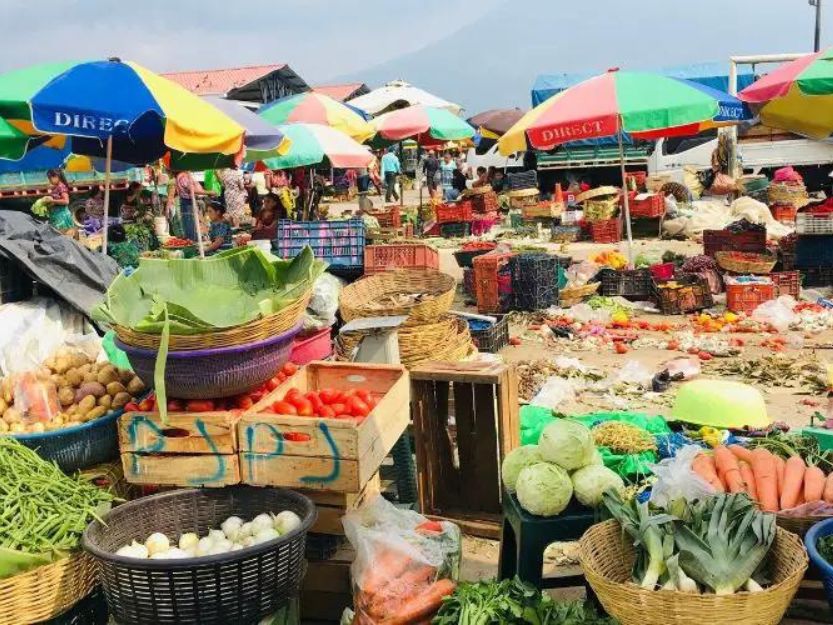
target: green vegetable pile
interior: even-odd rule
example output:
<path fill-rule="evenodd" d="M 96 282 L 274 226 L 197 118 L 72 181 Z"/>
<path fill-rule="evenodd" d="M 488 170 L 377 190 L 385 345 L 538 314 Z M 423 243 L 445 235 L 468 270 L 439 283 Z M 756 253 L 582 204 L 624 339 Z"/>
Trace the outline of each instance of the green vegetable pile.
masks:
<path fill-rule="evenodd" d="M 110 493 L 93 485 L 81 477 L 68 477 L 53 463 L 48 462 L 11 437 L 0 437 L 0 500 L 2 504 L 0 511 L 0 579 L 7 577 L 50 562 L 79 546 L 81 536 L 89 521 L 106 513 L 114 497 Z"/>
<path fill-rule="evenodd" d="M 817 548 L 820 554 L 828 563 L 833 564 L 833 535 L 827 535 L 819 538 L 817 542 Z"/>
<path fill-rule="evenodd" d="M 674 501 L 668 510 L 652 509 L 648 503 L 624 502 L 617 493 L 611 491 L 604 494 L 604 502 L 610 513 L 634 541 L 637 554 L 632 573 L 634 581 L 646 589 L 662 588 L 692 593 L 709 592 L 719 595 L 728 595 L 740 590 L 758 591 L 765 580 L 763 564 L 775 537 L 775 515 L 762 513 L 746 494 L 722 494 L 691 504 L 683 500 Z"/>
<path fill-rule="evenodd" d="M 445 599 L 443 605 L 432 621 L 432 625 L 615 625 L 615 620 L 605 617 L 600 617 L 592 607 L 580 602 L 557 602 L 531 585 L 516 579 L 508 580 L 459 584 L 454 593 Z"/>
<path fill-rule="evenodd" d="M 630 317 L 632 311 L 627 307 L 617 302 L 611 297 L 602 296 L 598 295 L 594 295 L 586 301 L 587 305 L 593 310 L 604 309 L 609 311 L 612 315 L 618 312 L 622 312 Z"/>

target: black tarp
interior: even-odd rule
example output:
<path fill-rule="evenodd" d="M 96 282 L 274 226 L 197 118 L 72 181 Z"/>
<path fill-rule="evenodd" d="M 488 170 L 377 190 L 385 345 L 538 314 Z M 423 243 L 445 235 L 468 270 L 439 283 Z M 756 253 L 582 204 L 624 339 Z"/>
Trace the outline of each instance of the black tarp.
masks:
<path fill-rule="evenodd" d="M 33 279 L 51 289 L 56 295 L 87 316 L 95 306 L 101 302 L 108 287 L 119 272 L 118 264 L 110 257 L 90 250 L 27 213 L 15 211 L 0 211 L 0 255 L 14 263 Z"/>

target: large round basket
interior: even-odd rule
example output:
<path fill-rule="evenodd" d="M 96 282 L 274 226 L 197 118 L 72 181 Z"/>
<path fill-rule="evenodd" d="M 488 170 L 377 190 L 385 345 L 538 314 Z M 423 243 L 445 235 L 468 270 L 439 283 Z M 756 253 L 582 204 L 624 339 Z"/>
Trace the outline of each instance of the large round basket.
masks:
<path fill-rule="evenodd" d="M 740 274 L 753 274 L 762 275 L 769 274 L 774 267 L 777 261 L 777 257 L 769 252 L 762 254 L 725 251 L 715 252 L 715 258 L 719 266 L 725 270 Z"/>
<path fill-rule="evenodd" d="M 11 436 L 26 446 L 34 450 L 44 459 L 56 462 L 63 472 L 69 474 L 118 458 L 118 438 L 117 423 L 124 410 L 120 409 L 111 412 L 100 418 L 78 425 L 41 433 L 17 434 Z"/>
<path fill-rule="evenodd" d="M 84 552 L 79 552 L 50 564 L 38 567 L 30 571 L 0 580 L 0 625 L 17 625 L 45 621 L 65 612 L 92 592 L 96 583 L 96 574 L 94 562 Z"/>
<path fill-rule="evenodd" d="M 234 396 L 251 390 L 273 377 L 289 359 L 295 335 L 301 330 L 303 323 L 298 323 L 294 328 L 264 340 L 234 346 L 196 350 L 169 351 L 165 368 L 165 383 L 168 396 L 183 399 L 201 399 L 207 397 L 221 398 Z M 116 345 L 125 352 L 137 376 L 150 388 L 154 383 L 154 373 L 157 351 L 152 349 L 138 348 L 124 343 L 119 339 L 115 339 Z"/>
<path fill-rule="evenodd" d="M 801 517 L 779 514 L 776 515 L 776 521 L 778 526 L 803 538 L 811 528 L 815 525 L 832 518 L 831 516 L 817 516 Z"/>
<path fill-rule="evenodd" d="M 808 565 L 807 553 L 798 537 L 780 528 L 776 529 L 776 537 L 770 552 L 770 568 L 773 585 L 760 592 L 753 593 L 741 592 L 731 595 L 719 596 L 712 594 L 689 594 L 676 591 L 656 591 L 643 589 L 631 581 L 631 570 L 635 556 L 633 548 L 616 521 L 607 521 L 591 527 L 581 539 L 579 557 L 586 577 L 606 611 L 623 625 L 758 625 L 778 625 L 800 584 Z"/>
<path fill-rule="evenodd" d="M 283 607 L 298 592 L 304 573 L 305 536 L 317 517 L 315 505 L 303 495 L 285 489 L 238 486 L 220 490 L 206 489 L 177 490 L 132 501 L 117 507 L 104 517 L 104 524 L 94 520 L 83 534 L 83 547 L 97 562 L 100 581 L 103 585 L 110 611 L 117 622 L 138 625 L 201 625 L 252 624 Z M 153 532 L 163 532 L 171 541 L 187 531 L 205 535 L 233 515 L 249 520 L 264 512 L 276 512 L 291 510 L 302 519 L 301 527 L 273 540 L 248 548 L 220 555 L 172 560 L 143 560 L 115 555 L 115 551 L 134 540 L 142 541 Z"/>
<path fill-rule="evenodd" d="M 452 276 L 435 270 L 391 270 L 376 275 L 368 276 L 344 288 L 341 293 L 339 303 L 342 318 L 346 321 L 367 317 L 404 315 L 408 317 L 407 324 L 415 324 L 435 321 L 450 310 L 454 298 L 456 283 Z"/>
<path fill-rule="evenodd" d="M 310 291 L 275 314 L 254 320 L 246 324 L 219 331 L 195 335 L 180 335 L 170 334 L 169 349 L 174 351 L 199 350 L 214 348 L 230 347 L 265 340 L 294 328 L 305 311 L 312 292 Z M 161 338 L 159 334 L 152 334 L 139 332 L 117 325 L 114 329 L 117 336 L 123 343 L 131 346 L 155 350 L 159 348 Z"/>

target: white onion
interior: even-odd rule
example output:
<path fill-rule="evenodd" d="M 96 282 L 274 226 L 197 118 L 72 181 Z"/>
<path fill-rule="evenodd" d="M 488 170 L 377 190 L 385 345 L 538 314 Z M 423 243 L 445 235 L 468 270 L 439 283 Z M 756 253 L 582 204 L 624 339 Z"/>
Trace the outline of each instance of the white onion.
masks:
<path fill-rule="evenodd" d="M 210 551 L 214 544 L 212 540 L 207 537 L 202 537 L 198 542 L 195 552 L 197 556 L 203 556 L 208 555 Z"/>
<path fill-rule="evenodd" d="M 287 510 L 279 513 L 275 518 L 274 528 L 281 534 L 286 534 L 301 526 L 302 522 L 298 515 L 291 511 Z"/>
<path fill-rule="evenodd" d="M 143 559 L 147 559 L 149 556 L 149 551 L 145 545 L 134 540 L 131 544 L 131 546 L 135 550 L 136 556 Z"/>
<path fill-rule="evenodd" d="M 273 528 L 274 523 L 273 518 L 270 514 L 262 513 L 253 519 L 252 524 L 252 534 L 256 536 L 262 530 L 269 528 Z"/>
<path fill-rule="evenodd" d="M 134 546 L 130 545 L 125 545 L 119 549 L 116 553 L 116 555 L 126 557 L 143 559 L 147 559 L 146 553 L 146 549 L 138 550 Z"/>
<path fill-rule="evenodd" d="M 176 547 L 174 547 L 162 552 L 158 552 L 152 555 L 151 559 L 157 560 L 168 559 L 175 559 L 188 558 L 189 556 L 186 552 Z"/>
<path fill-rule="evenodd" d="M 186 533 L 180 536 L 178 543 L 178 548 L 186 552 L 189 552 L 195 550 L 199 542 L 199 536 L 195 533 Z"/>
<path fill-rule="evenodd" d="M 209 531 L 207 537 L 214 543 L 215 543 L 221 540 L 226 540 L 226 534 L 221 530 L 217 530 L 213 529 Z"/>
<path fill-rule="evenodd" d="M 242 545 L 238 543 L 234 543 L 231 548 L 230 551 L 236 551 L 240 550 L 244 548 L 243 545 Z"/>
<path fill-rule="evenodd" d="M 147 547 L 149 554 L 152 558 L 154 554 L 167 551 L 170 547 L 170 542 L 166 535 L 158 532 L 151 534 L 145 542 L 145 546 Z"/>
<path fill-rule="evenodd" d="M 225 535 L 229 540 L 235 540 L 244 521 L 240 517 L 234 516 L 230 516 L 221 524 L 221 528 Z"/>
<path fill-rule="evenodd" d="M 208 555 L 215 555 L 222 554 L 230 552 L 233 545 L 231 542 L 226 539 L 222 540 L 219 540 L 214 543 L 209 551 Z"/>
<path fill-rule="evenodd" d="M 263 543 L 281 537 L 277 530 L 272 527 L 268 527 L 258 532 L 254 537 L 254 543 L 255 545 Z"/>
<path fill-rule="evenodd" d="M 246 522 L 241 525 L 238 534 L 238 541 L 246 537 L 253 535 L 253 526 L 251 522 Z"/>
<path fill-rule="evenodd" d="M 255 544 L 254 537 L 252 536 L 247 536 L 241 540 L 240 543 L 243 547 L 249 547 L 254 545 Z"/>

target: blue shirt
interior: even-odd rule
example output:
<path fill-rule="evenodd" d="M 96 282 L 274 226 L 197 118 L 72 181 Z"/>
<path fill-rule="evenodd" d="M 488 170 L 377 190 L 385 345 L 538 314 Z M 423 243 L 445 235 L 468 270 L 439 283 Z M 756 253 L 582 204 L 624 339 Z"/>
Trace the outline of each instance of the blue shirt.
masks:
<path fill-rule="evenodd" d="M 454 173 L 457 169 L 457 165 L 453 160 L 449 162 L 442 161 L 440 164 L 441 186 L 445 188 L 453 188 L 453 181 Z"/>
<path fill-rule="evenodd" d="M 218 222 L 211 222 L 209 229 L 209 238 L 212 242 L 222 236 L 224 244 L 232 244 L 232 229 L 230 223 L 223 221 Z"/>
<path fill-rule="evenodd" d="M 398 157 L 392 152 L 386 152 L 381 159 L 381 173 L 383 177 L 388 173 L 393 173 L 397 174 L 401 173 L 401 166 Z"/>

